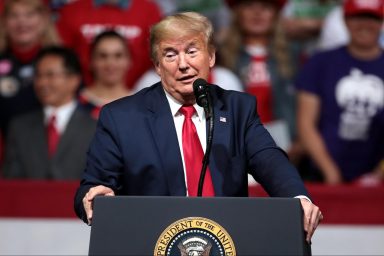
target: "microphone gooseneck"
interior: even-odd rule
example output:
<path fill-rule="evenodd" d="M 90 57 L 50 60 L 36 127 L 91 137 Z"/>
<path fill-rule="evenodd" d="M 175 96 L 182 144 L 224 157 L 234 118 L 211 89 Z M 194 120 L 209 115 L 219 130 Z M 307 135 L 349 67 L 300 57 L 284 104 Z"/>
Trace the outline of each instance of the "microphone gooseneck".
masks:
<path fill-rule="evenodd" d="M 193 88 L 197 104 L 202 107 L 203 107 L 206 115 L 206 119 L 208 120 L 208 132 L 206 150 L 203 159 L 202 163 L 202 167 L 199 180 L 197 196 L 201 198 L 206 172 L 206 170 L 209 163 L 209 158 L 212 145 L 213 136 L 214 128 L 214 113 L 212 105 L 212 101 L 210 95 L 208 84 L 204 79 L 199 78 L 195 80 L 193 84 Z"/>

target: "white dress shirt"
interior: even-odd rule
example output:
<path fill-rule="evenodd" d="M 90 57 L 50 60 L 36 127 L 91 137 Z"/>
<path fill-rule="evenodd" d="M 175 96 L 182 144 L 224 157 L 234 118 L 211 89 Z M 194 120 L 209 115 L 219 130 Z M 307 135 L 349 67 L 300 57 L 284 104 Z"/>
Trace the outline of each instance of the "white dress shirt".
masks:
<path fill-rule="evenodd" d="M 48 106 L 44 107 L 44 123 L 47 125 L 52 115 L 56 115 L 56 119 L 55 126 L 59 133 L 59 134 L 63 134 L 66 128 L 71 117 L 75 110 L 77 105 L 75 101 L 72 101 L 62 106 L 55 108 L 57 107 Z"/>

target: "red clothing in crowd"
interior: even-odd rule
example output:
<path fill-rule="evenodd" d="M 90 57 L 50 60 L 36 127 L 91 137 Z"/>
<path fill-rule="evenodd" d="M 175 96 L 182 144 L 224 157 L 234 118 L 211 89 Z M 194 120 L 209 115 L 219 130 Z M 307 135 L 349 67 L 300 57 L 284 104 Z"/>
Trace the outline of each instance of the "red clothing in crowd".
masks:
<path fill-rule="evenodd" d="M 126 8 L 117 6 L 104 4 L 98 5 L 92 0 L 81 0 L 66 5 L 60 10 L 57 25 L 58 30 L 66 46 L 73 48 L 78 53 L 83 66 L 84 71 L 89 83 L 89 46 L 96 34 L 108 29 L 114 29 L 125 37 L 128 42 L 132 56 L 132 64 L 127 74 L 127 86 L 132 87 L 137 79 L 147 70 L 152 66 L 149 55 L 149 28 L 154 24 L 160 20 L 161 16 L 160 10 L 156 4 L 148 0 L 131 0 Z"/>
<path fill-rule="evenodd" d="M 95 119 L 96 121 L 99 117 L 99 116 L 101 109 L 104 105 L 102 102 L 98 102 L 87 95 L 87 94 L 84 89 L 80 91 L 78 98 L 79 103 L 85 111 L 91 115 L 91 117 Z"/>
<path fill-rule="evenodd" d="M 262 55 L 260 56 L 253 56 L 252 61 L 249 66 L 247 77 L 246 91 L 251 94 L 256 96 L 258 102 L 257 106 L 257 110 L 263 123 L 268 123 L 274 120 L 272 109 L 273 110 L 272 88 L 271 84 L 270 75 L 266 65 L 267 65 L 267 55 Z"/>

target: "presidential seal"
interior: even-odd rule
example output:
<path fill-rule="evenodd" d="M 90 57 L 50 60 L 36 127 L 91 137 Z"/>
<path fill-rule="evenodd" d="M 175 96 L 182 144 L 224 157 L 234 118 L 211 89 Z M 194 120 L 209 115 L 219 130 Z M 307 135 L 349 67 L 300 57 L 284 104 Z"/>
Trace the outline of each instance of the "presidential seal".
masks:
<path fill-rule="evenodd" d="M 154 256 L 207 256 L 211 255 L 234 256 L 236 255 L 235 247 L 232 239 L 225 229 L 215 222 L 209 219 L 200 217 L 189 217 L 187 218 L 181 219 L 173 223 L 164 230 L 157 241 L 154 252 Z"/>

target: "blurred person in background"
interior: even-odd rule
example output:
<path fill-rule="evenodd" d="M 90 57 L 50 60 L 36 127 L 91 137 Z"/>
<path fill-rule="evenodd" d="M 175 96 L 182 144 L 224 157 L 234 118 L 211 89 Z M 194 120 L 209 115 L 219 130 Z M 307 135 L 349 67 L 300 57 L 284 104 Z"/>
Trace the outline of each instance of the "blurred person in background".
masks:
<path fill-rule="evenodd" d="M 317 170 L 326 184 L 333 184 L 354 181 L 361 184 L 377 185 L 382 182 L 384 175 L 384 70 L 384 55 L 378 41 L 384 17 L 383 11 L 384 1 L 380 0 L 361 1 L 357 0 L 346 0 L 344 4 L 344 18 L 350 37 L 350 41 L 347 45 L 315 55 L 311 58 L 300 73 L 297 80 L 298 96 L 298 124 L 300 137 L 314 163 L 313 174 Z"/>
<path fill-rule="evenodd" d="M 294 87 L 292 81 L 294 75 L 299 64 L 299 50 L 292 48 L 285 39 L 284 35 L 278 25 L 279 15 L 279 11 L 283 3 L 278 0 L 239 0 L 230 5 L 233 7 L 233 23 L 227 37 L 223 42 L 220 52 L 220 58 L 222 65 L 234 71 L 240 78 L 244 86 L 245 91 L 257 97 L 257 109 L 262 122 L 270 132 L 279 146 L 288 151 L 292 159 L 299 158 L 300 152 L 300 148 L 295 141 L 296 132 L 295 121 L 295 96 Z"/>
<path fill-rule="evenodd" d="M 323 50 L 333 49 L 339 47 L 343 45 L 348 44 L 349 40 L 349 36 L 347 28 L 345 24 L 344 18 L 344 14 L 342 2 L 333 8 L 327 15 L 324 19 L 323 24 L 320 35 L 318 45 L 318 49 Z M 379 40 L 380 44 L 383 49 L 384 45 L 384 26 L 382 26 L 381 33 Z"/>
<path fill-rule="evenodd" d="M 4 7 L 0 20 L 0 118 L 1 130 L 5 138 L 7 133 L 7 126 L 9 122 L 13 117 L 38 107 L 39 104 L 34 93 L 32 82 L 34 74 L 33 65 L 39 50 L 44 46 L 55 45 L 59 43 L 59 40 L 53 24 L 50 19 L 50 15 L 49 10 L 43 1 L 39 0 L 5 0 Z"/>
<path fill-rule="evenodd" d="M 6 143 L 3 171 L 4 178 L 21 179 L 79 179 L 85 167 L 86 152 L 96 128 L 96 121 L 78 106 L 76 99 L 76 92 L 81 83 L 81 66 L 74 52 L 70 49 L 59 47 L 43 48 L 36 59 L 34 87 L 38 98 L 42 105 L 40 109 L 17 117 L 10 123 L 9 134 Z"/>
<path fill-rule="evenodd" d="M 291 40 L 303 48 L 305 56 L 311 56 L 315 51 L 316 53 L 318 47 L 320 34 L 322 29 L 324 19 L 329 12 L 335 7 L 341 4 L 342 0 L 288 0 L 285 5 L 282 11 L 282 26 L 288 37 Z"/>
<path fill-rule="evenodd" d="M 345 24 L 344 17 L 343 6 L 341 2 L 340 4 L 334 7 L 324 18 L 319 37 L 317 48 L 321 51 L 333 49 L 345 45 L 349 43 L 349 37 L 348 32 Z"/>
<path fill-rule="evenodd" d="M 149 28 L 161 18 L 161 13 L 156 3 L 148 0 L 78 0 L 65 5 L 58 11 L 57 27 L 64 44 L 68 47 L 75 49 L 80 58 L 82 64 L 83 72 L 88 85 L 91 81 L 89 66 L 90 45 L 96 35 L 106 30 L 114 29 L 124 37 L 130 46 L 132 62 L 135 65 L 131 65 L 127 71 L 126 80 L 126 84 L 128 88 L 132 88 L 136 80 L 146 71 L 151 67 L 151 64 L 148 51 L 149 45 L 148 41 L 149 33 Z"/>
<path fill-rule="evenodd" d="M 131 61 L 131 55 L 125 38 L 113 30 L 108 30 L 97 35 L 91 45 L 90 59 L 90 65 L 93 81 L 91 85 L 81 90 L 79 98 L 82 105 L 89 110 L 92 116 L 97 119 L 102 106 L 112 101 L 131 94 L 125 83 L 125 77 L 127 69 L 133 64 Z"/>

